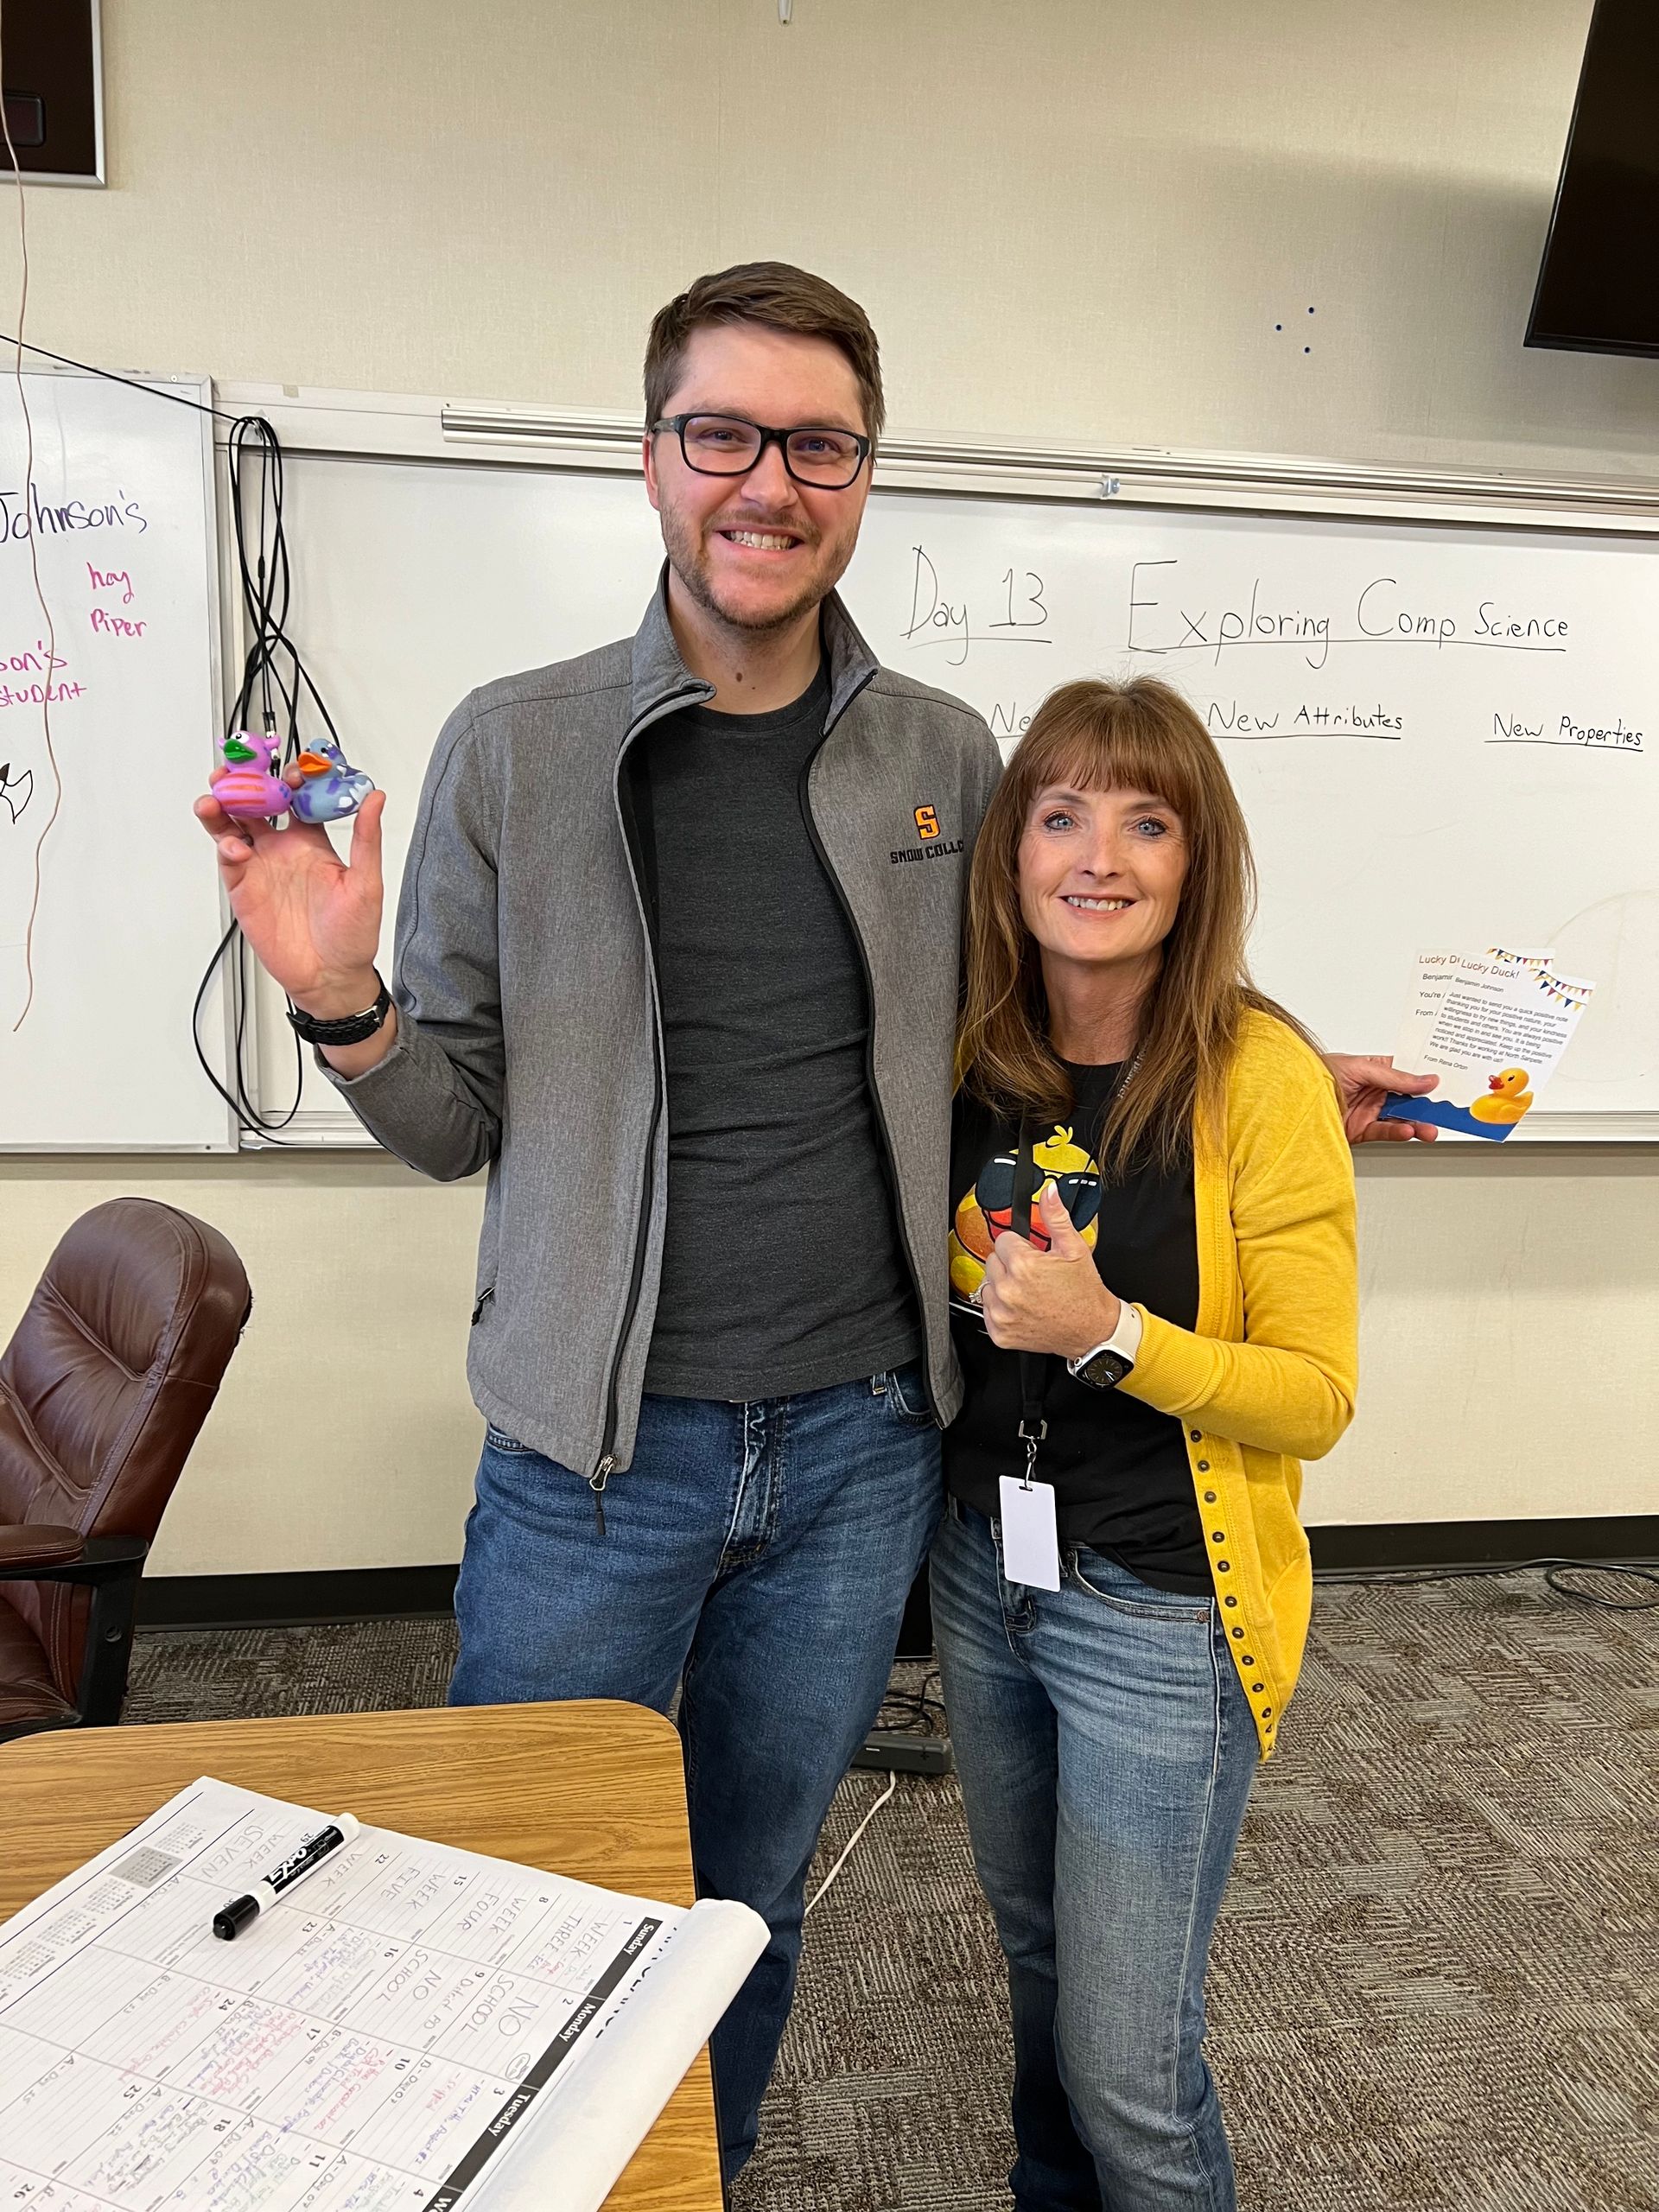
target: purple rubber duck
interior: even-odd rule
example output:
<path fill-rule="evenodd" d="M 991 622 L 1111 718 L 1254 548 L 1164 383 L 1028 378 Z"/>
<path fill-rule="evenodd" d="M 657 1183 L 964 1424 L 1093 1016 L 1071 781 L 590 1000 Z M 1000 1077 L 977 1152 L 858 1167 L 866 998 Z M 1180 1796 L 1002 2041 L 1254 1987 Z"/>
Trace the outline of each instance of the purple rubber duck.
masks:
<path fill-rule="evenodd" d="M 226 815 L 236 819 L 273 819 L 288 813 L 293 795 L 275 766 L 278 741 L 272 736 L 244 730 L 219 741 L 220 766 L 210 778 L 210 789 Z"/>
<path fill-rule="evenodd" d="M 294 818 L 307 823 L 321 823 L 353 816 L 375 786 L 366 772 L 348 766 L 337 744 L 324 741 L 300 753 L 296 763 L 304 780 L 290 793 Z"/>

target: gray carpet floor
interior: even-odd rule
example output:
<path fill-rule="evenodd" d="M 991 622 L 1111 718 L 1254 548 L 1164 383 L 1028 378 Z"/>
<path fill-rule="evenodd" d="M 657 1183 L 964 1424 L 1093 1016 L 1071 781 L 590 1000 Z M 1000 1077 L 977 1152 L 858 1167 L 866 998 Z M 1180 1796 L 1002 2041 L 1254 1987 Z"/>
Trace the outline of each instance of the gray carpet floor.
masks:
<path fill-rule="evenodd" d="M 1259 1777 L 1212 1954 L 1210 2049 L 1235 2144 L 1242 2212 L 1659 2212 L 1659 1611 L 1613 1613 L 1576 1608 L 1530 1574 L 1396 1587 L 1321 1586 L 1306 1668 L 1279 1755 Z M 974 1880 L 956 1782 L 902 1777 L 809 1923 L 800 1990 L 754 2159 L 738 2187 L 733 2212 L 1006 2212 L 1007 2035 L 1000 1956 Z M 129 1723 L 415 1706 L 441 1701 L 454 1649 L 448 1623 L 408 1621 L 308 1629 L 143 1633 L 135 1656 Z M 843 1783 L 827 1829 L 815 1884 L 886 1783 L 858 1772 Z M 1653 1594 L 1628 1580 L 1614 1594 Z"/>

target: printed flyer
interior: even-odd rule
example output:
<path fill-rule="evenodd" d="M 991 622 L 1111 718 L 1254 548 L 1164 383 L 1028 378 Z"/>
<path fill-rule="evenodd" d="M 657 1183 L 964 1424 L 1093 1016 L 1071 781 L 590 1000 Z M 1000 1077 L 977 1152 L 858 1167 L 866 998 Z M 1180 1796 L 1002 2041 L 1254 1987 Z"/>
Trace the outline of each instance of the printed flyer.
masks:
<path fill-rule="evenodd" d="M 1393 1097 L 1382 1108 L 1382 1117 L 1421 1122 L 1488 1141 L 1504 1141 L 1530 1111 L 1560 1058 L 1595 988 L 1590 982 L 1559 974 L 1552 950 L 1493 947 L 1475 953 L 1440 950 L 1419 954 L 1411 1001 L 1394 1057 L 1396 1066 L 1440 1077 L 1438 1090 L 1424 1098 Z"/>

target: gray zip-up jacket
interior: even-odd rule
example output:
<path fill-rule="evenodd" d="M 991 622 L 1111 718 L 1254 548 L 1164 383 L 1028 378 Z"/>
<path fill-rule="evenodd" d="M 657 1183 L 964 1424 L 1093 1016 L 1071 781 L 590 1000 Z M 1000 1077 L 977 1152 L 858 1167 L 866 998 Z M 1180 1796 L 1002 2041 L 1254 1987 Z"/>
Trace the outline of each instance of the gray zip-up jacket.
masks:
<path fill-rule="evenodd" d="M 385 1060 L 354 1081 L 330 1075 L 370 1133 L 409 1165 L 442 1181 L 490 1170 L 467 1372 L 478 1408 L 496 1427 L 602 1484 L 631 1459 L 657 1295 L 668 1178 L 661 1024 L 623 765 L 634 739 L 661 717 L 713 696 L 678 656 L 661 586 L 635 639 L 476 690 L 446 722 L 429 765 L 402 883 L 394 988 L 399 1034 Z M 1001 762 L 982 718 L 959 701 L 880 668 L 834 595 L 822 610 L 831 694 L 825 734 L 804 776 L 801 799 L 810 830 L 848 912 L 868 970 L 872 1007 L 870 1072 L 903 1237 L 924 1325 L 932 1402 L 941 1422 L 954 1416 L 962 1395 L 947 1318 L 948 1163 L 962 917 L 970 853 Z"/>

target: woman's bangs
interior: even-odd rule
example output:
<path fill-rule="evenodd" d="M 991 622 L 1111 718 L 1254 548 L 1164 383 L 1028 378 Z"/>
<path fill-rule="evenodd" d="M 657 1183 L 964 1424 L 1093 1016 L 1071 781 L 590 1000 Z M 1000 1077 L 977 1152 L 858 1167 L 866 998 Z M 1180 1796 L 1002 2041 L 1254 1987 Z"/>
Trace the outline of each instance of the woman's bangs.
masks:
<path fill-rule="evenodd" d="M 1027 796 L 1027 806 L 1040 789 L 1061 785 L 1078 791 L 1131 791 L 1160 799 L 1191 825 L 1195 827 L 1203 799 L 1190 750 L 1176 734 L 1123 709 L 1124 702 L 1116 702 L 1112 710 L 1088 712 L 1047 733 L 1031 766 L 1032 779 Z"/>

